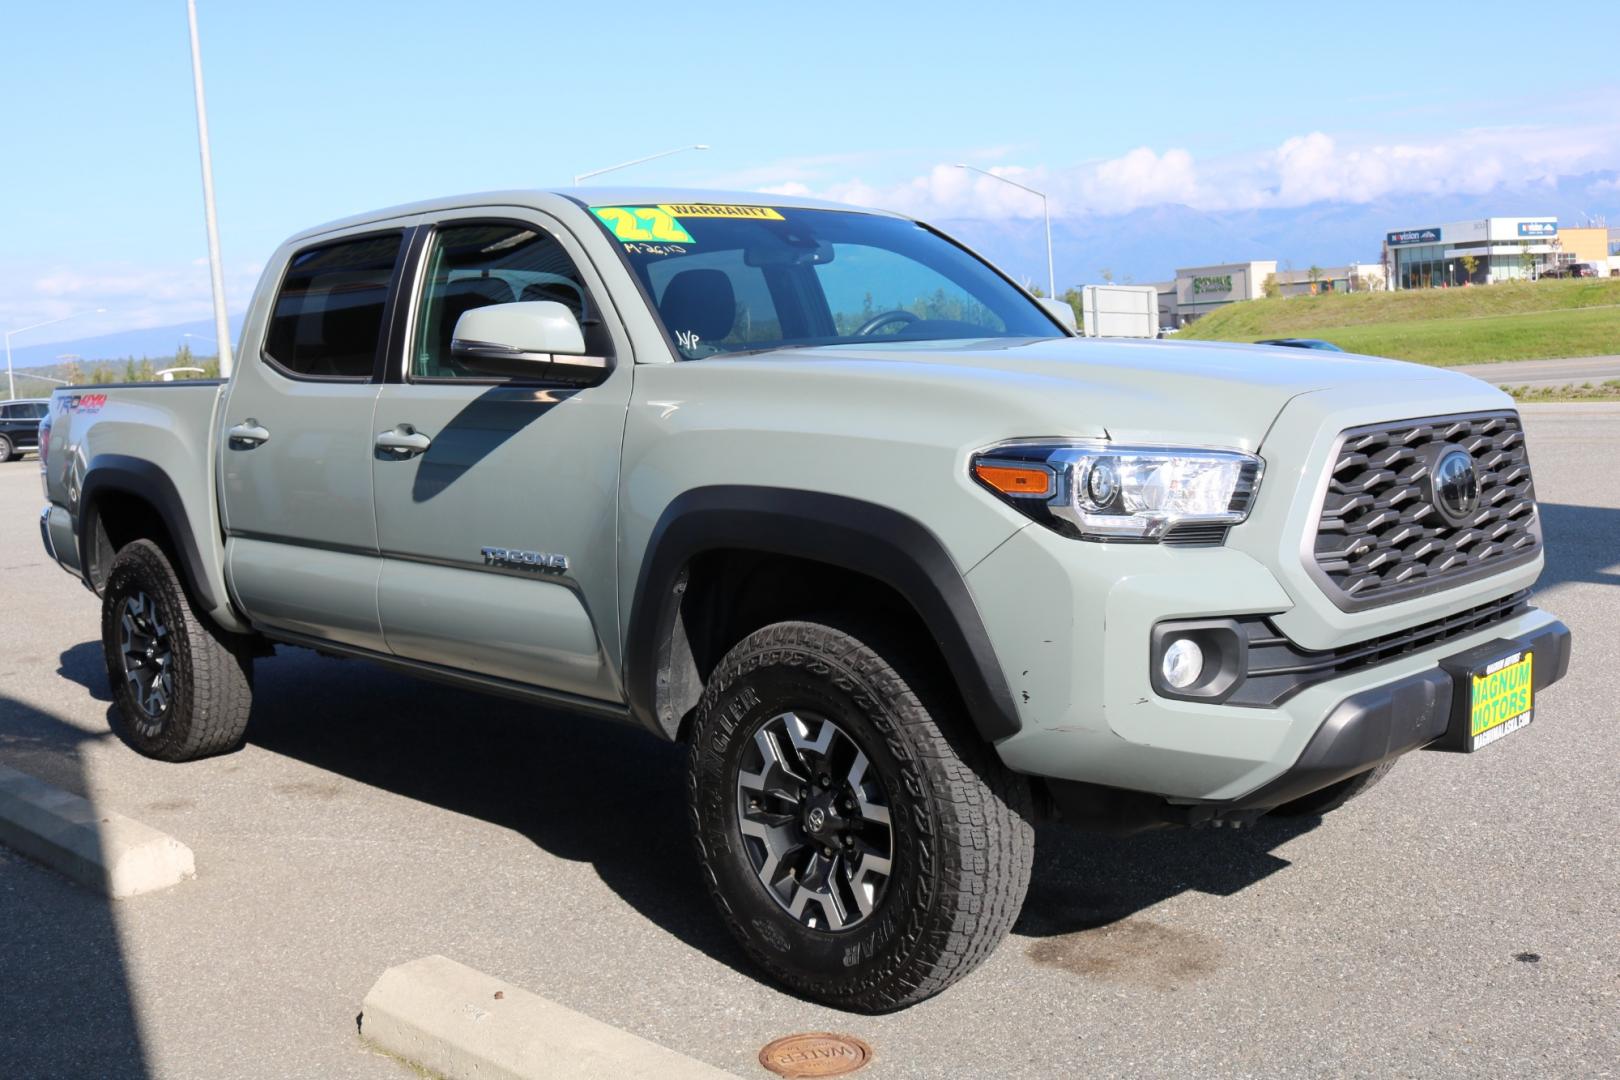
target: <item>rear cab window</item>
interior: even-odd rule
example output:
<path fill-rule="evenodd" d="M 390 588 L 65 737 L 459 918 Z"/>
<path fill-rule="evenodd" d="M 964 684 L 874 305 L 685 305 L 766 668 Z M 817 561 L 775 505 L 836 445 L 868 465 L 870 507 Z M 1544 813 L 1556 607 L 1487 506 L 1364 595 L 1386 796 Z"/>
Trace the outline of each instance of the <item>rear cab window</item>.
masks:
<path fill-rule="evenodd" d="M 284 373 L 299 378 L 323 380 L 367 380 L 378 370 L 384 334 L 384 317 L 392 283 L 400 262 L 404 233 L 398 230 L 310 247 L 295 254 L 289 262 L 273 307 L 263 350 L 264 360 Z"/>

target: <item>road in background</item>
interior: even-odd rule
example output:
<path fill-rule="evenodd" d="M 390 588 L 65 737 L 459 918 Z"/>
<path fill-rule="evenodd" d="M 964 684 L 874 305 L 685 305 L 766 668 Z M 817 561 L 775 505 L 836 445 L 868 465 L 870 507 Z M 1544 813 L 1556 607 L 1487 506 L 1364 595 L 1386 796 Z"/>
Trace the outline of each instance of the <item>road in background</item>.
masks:
<path fill-rule="evenodd" d="M 109 736 L 96 598 L 46 560 L 38 539 L 39 484 L 32 461 L 0 467 L 0 759 L 171 833 L 195 849 L 198 880 L 116 906 L 0 851 L 0 1056 L 9 1074 L 190 1077 L 410 1077 L 405 1067 L 363 1049 L 354 1022 L 364 993 L 386 967 L 435 952 L 446 955 L 741 1076 L 764 1076 L 754 1056 L 766 1041 L 795 1031 L 844 1030 L 870 1042 L 878 1057 L 863 1078 L 1250 1075 L 1590 1076 L 1612 1074 L 1620 1060 L 1620 730 L 1613 705 L 1620 697 L 1620 474 L 1593 464 L 1620 460 L 1620 406 L 1566 405 L 1525 408 L 1551 560 L 1536 597 L 1576 631 L 1571 677 L 1547 693 L 1530 727 L 1475 756 L 1411 754 L 1376 791 L 1322 822 L 1263 822 L 1251 831 L 1163 832 L 1125 841 L 1043 828 L 1030 898 L 1013 935 L 980 971 L 940 997 L 896 1015 L 863 1018 L 804 1003 L 760 981 L 711 911 L 691 856 L 681 805 L 680 750 L 623 727 L 485 698 L 293 649 L 261 664 L 249 746 L 231 756 L 179 767 L 141 759 Z"/>
<path fill-rule="evenodd" d="M 1558 387 L 1589 382 L 1599 384 L 1608 379 L 1620 379 L 1620 355 L 1504 362 L 1488 364 L 1459 366 L 1452 369 L 1469 374 L 1498 386 Z"/>

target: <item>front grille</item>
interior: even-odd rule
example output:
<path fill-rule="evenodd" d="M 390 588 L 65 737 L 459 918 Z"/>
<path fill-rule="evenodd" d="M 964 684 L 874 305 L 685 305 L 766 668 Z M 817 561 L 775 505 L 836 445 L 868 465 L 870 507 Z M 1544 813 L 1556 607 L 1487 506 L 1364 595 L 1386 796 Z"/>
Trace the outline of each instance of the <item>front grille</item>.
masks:
<path fill-rule="evenodd" d="M 1446 588 L 1499 571 L 1533 557 L 1540 547 L 1530 467 L 1519 417 L 1510 411 L 1422 419 L 1350 429 L 1340 437 L 1309 556 L 1328 596 L 1343 610 L 1358 610 Z M 1476 509 L 1454 524 L 1436 505 L 1430 481 L 1432 466 L 1453 447 L 1471 455 L 1479 485 Z"/>
<path fill-rule="evenodd" d="M 1247 661 L 1245 676 L 1225 703 L 1274 708 L 1308 687 L 1350 672 L 1443 644 L 1519 616 L 1530 610 L 1526 590 L 1463 610 L 1443 618 L 1344 647 L 1322 651 L 1309 651 L 1295 644 L 1266 617 L 1245 617 L 1237 620 L 1247 640 Z"/>

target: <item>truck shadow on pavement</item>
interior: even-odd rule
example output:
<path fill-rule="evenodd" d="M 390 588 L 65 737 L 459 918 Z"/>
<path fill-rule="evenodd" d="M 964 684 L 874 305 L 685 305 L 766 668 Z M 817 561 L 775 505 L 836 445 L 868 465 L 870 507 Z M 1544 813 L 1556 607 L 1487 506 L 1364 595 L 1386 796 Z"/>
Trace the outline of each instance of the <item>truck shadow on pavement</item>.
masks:
<path fill-rule="evenodd" d="M 263 662 L 249 738 L 254 745 L 361 783 L 516 831 L 554 857 L 591 864 L 604 884 L 642 915 L 693 948 L 755 979 L 760 975 L 726 931 L 702 887 L 686 826 L 682 749 L 624 725 L 477 695 L 361 664 L 321 658 L 300 650 L 283 649 L 275 660 Z M 1030 896 L 1014 932 L 1038 938 L 1108 926 L 1188 889 L 1228 896 L 1288 865 L 1268 850 L 1315 825 L 1317 819 L 1302 819 L 1239 832 L 1161 832 L 1130 838 L 1098 836 L 1056 826 L 1041 828 Z"/>
<path fill-rule="evenodd" d="M 0 847 L 0 1076 L 11 1077 L 68 1077 L 142 1078 L 150 1075 L 133 991 L 110 899 Z M 0 693 L 0 762 L 77 794 L 88 794 L 80 751 L 88 742 L 114 738 L 110 731 L 94 736 L 58 717 Z M 99 645 L 92 652 L 99 666 Z"/>
<path fill-rule="evenodd" d="M 557 858 L 591 864 L 605 884 L 640 913 L 691 946 L 741 970 L 749 970 L 746 960 L 718 919 L 702 887 L 686 830 L 681 749 L 626 725 L 479 694 L 402 675 L 366 663 L 328 659 L 300 649 L 280 648 L 276 659 L 259 661 L 249 743 L 382 790 L 511 829 Z"/>

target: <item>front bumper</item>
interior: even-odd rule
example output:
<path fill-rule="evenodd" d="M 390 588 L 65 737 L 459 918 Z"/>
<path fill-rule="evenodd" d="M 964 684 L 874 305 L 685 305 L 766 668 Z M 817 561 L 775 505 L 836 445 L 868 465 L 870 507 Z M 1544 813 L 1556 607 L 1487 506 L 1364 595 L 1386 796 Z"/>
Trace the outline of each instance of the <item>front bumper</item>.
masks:
<path fill-rule="evenodd" d="M 1554 617 L 1533 607 L 1433 645 L 1314 682 L 1273 707 L 1173 700 L 1154 692 L 1149 675 L 1149 643 L 1154 625 L 1167 620 L 1269 615 L 1299 610 L 1288 590 L 1253 556 L 1232 546 L 1176 549 L 1153 545 L 1085 545 L 1032 525 L 1015 535 L 968 573 L 969 583 L 1020 713 L 1021 730 L 995 745 L 1003 761 L 1016 771 L 1053 780 L 1148 794 L 1162 803 L 1245 805 L 1249 801 L 1318 781 L 1321 786 L 1432 739 L 1436 715 L 1449 714 L 1450 690 L 1439 701 L 1440 662 L 1489 641 L 1553 637 L 1543 646 L 1567 655 L 1567 633 Z M 1484 582 L 1426 599 L 1408 625 L 1444 618 L 1477 605 L 1492 587 L 1500 596 L 1529 586 L 1539 562 Z M 1346 646 L 1389 630 L 1389 620 L 1380 611 L 1344 631 L 1329 647 Z M 1028 603 L 1031 581 L 1042 581 L 1042 603 Z M 1562 662 L 1542 673 L 1549 682 L 1562 672 Z"/>
<path fill-rule="evenodd" d="M 1365 771 L 1405 753 L 1428 745 L 1445 736 L 1453 723 L 1466 723 L 1454 708 L 1455 678 L 1438 666 L 1349 696 L 1332 709 L 1293 765 L 1269 783 L 1236 800 L 1210 807 L 1211 812 L 1267 810 Z M 1536 693 L 1562 678 L 1568 671 L 1571 636 L 1564 624 L 1554 621 L 1535 631 L 1510 638 L 1501 651 L 1534 650 L 1537 661 L 1532 685 Z"/>

